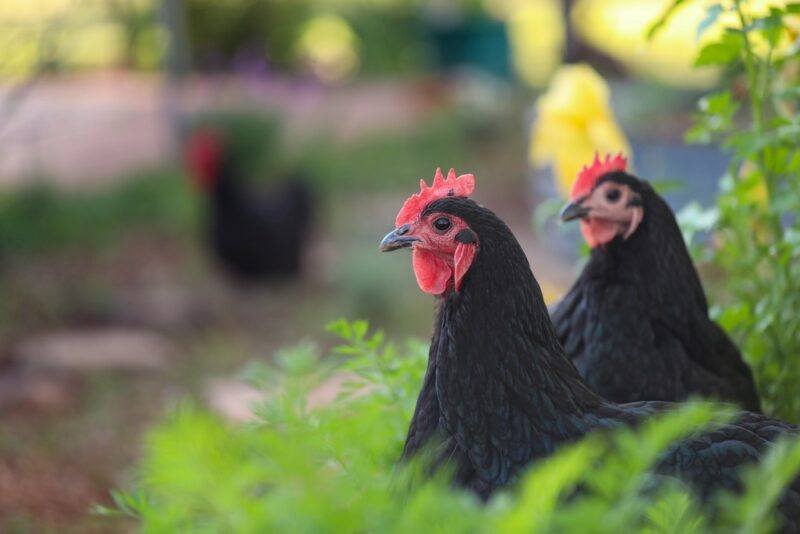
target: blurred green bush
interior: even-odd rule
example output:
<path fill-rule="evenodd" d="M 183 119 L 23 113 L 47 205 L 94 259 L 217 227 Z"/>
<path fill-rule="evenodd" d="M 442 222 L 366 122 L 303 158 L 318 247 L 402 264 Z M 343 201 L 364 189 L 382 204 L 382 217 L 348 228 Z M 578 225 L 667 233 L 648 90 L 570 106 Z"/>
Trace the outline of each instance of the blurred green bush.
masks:
<path fill-rule="evenodd" d="M 299 172 L 319 190 L 327 194 L 348 193 L 355 191 L 374 191 L 406 183 L 409 178 L 428 176 L 437 167 L 465 160 L 471 140 L 464 118 L 450 111 L 439 111 L 412 128 L 397 130 L 387 129 L 362 136 L 356 139 L 343 141 L 324 131 L 290 149 L 285 141 L 288 134 L 280 118 L 253 111 L 216 111 L 198 115 L 189 121 L 189 129 L 211 127 L 220 130 L 226 136 L 231 156 L 237 161 L 245 179 L 266 182 L 280 178 L 288 172 Z"/>
<path fill-rule="evenodd" d="M 271 60 L 278 65 L 289 66 L 293 59 L 293 48 L 302 22 L 309 17 L 311 10 L 310 3 L 302 0 L 296 1 L 257 0 L 220 2 L 215 0 L 187 0 L 185 4 L 188 39 L 196 62 L 201 66 L 221 66 L 234 59 L 237 53 L 250 49 L 262 54 L 266 51 Z"/>
<path fill-rule="evenodd" d="M 443 474 L 429 480 L 421 462 L 397 466 L 406 431 L 426 365 L 426 343 L 410 342 L 399 346 L 386 342 L 380 333 L 369 334 L 366 322 L 338 321 L 329 327 L 343 342 L 323 359 L 314 347 L 306 345 L 278 354 L 276 367 L 251 367 L 249 377 L 267 392 L 267 399 L 256 406 L 257 421 L 243 426 L 231 426 L 205 411 L 184 404 L 149 434 L 134 490 L 115 494 L 117 509 L 97 509 L 104 514 L 126 513 L 138 519 L 144 532 L 432 532 L 733 532 L 771 532 L 777 524 L 773 508 L 780 491 L 800 468 L 800 443 L 783 442 L 774 448 L 760 468 L 748 471 L 746 489 L 740 496 L 722 495 L 715 501 L 716 513 L 704 512 L 689 491 L 676 482 L 651 475 L 648 471 L 672 442 L 732 414 L 709 405 L 694 404 L 644 424 L 638 431 L 622 430 L 610 435 L 593 435 L 536 464 L 520 482 L 485 505 L 471 495 L 452 488 Z M 333 404 L 309 407 L 309 394 L 338 371 L 353 377 Z"/>
<path fill-rule="evenodd" d="M 464 163 L 468 156 L 471 139 L 464 126 L 464 122 L 448 111 L 434 114 L 418 125 L 406 131 L 388 131 L 371 134 L 356 142 L 332 142 L 328 136 L 321 135 L 304 146 L 299 156 L 301 167 L 307 170 L 322 189 L 330 192 L 343 191 L 370 191 L 408 183 L 409 179 L 429 177 L 437 167 Z"/>
<path fill-rule="evenodd" d="M 121 184 L 101 192 L 63 191 L 43 181 L 18 191 L 7 192 L 0 197 L 0 256 L 13 256 L 78 247 L 100 247 L 114 243 L 127 234 L 143 230 L 162 232 L 185 232 L 192 229 L 199 206 L 190 194 L 182 174 L 176 170 L 153 170 L 122 180 Z"/>
<path fill-rule="evenodd" d="M 253 57 L 267 57 L 271 63 L 281 69 L 290 70 L 296 67 L 299 59 L 297 45 L 307 22 L 317 16 L 325 14 L 340 17 L 352 28 L 360 42 L 370 44 L 359 48 L 361 71 L 367 74 L 406 72 L 420 67 L 424 60 L 422 23 L 417 5 L 404 0 L 375 3 L 361 2 L 322 2 L 310 0 L 260 0 L 220 2 L 213 0 L 186 0 L 186 11 L 189 40 L 198 65 L 202 67 L 218 67 L 228 64 L 242 54 L 250 52 Z"/>

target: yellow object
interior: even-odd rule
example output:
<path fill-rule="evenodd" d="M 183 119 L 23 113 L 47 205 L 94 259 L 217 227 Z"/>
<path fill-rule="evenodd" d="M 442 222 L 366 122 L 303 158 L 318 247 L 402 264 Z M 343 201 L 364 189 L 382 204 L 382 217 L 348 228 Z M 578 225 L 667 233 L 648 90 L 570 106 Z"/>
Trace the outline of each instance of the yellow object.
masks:
<path fill-rule="evenodd" d="M 687 2 L 677 10 L 651 41 L 646 39 L 646 32 L 652 22 L 656 21 L 673 0 L 579 0 L 572 10 L 571 19 L 581 37 L 593 46 L 618 60 L 635 73 L 677 86 L 706 87 L 714 83 L 717 73 L 712 69 L 694 69 L 693 62 L 703 44 L 696 39 L 697 27 L 705 16 L 706 6 L 699 2 Z"/>
<path fill-rule="evenodd" d="M 0 4 L 0 20 L 7 24 L 26 23 L 36 20 L 41 20 L 47 17 L 62 14 L 71 8 L 77 7 L 75 0 L 3 0 Z"/>
<path fill-rule="evenodd" d="M 487 10 L 491 5 L 495 13 L 507 22 L 507 28 L 515 71 L 522 80 L 531 86 L 538 87 L 545 85 L 555 70 L 561 63 L 566 37 L 566 28 L 561 0 L 493 0 L 487 3 Z"/>
<path fill-rule="evenodd" d="M 341 81 L 353 75 L 358 67 L 359 59 L 357 52 L 357 37 L 345 19 L 335 15 L 320 15 L 306 22 L 301 32 L 297 46 L 297 51 L 300 57 L 305 60 L 313 71 L 322 81 L 335 82 Z"/>
<path fill-rule="evenodd" d="M 42 63 L 54 62 L 62 68 L 100 68 L 118 64 L 124 55 L 126 37 L 123 25 L 113 15 L 110 2 L 104 1 L 69 0 L 0 0 L 0 80 L 26 78 L 35 73 Z M 155 0 L 126 0 L 124 4 L 129 8 L 144 11 Z M 151 57 L 149 63 L 154 66 L 158 64 L 160 57 Z M 149 52 L 151 56 L 160 53 L 158 49 Z"/>
<path fill-rule="evenodd" d="M 758 175 L 754 176 L 753 174 L 756 169 L 756 165 L 749 161 L 745 161 L 739 171 L 740 179 L 749 182 L 746 191 L 745 198 L 751 203 L 758 206 L 759 208 L 764 209 L 768 206 L 769 193 L 763 176 Z"/>
<path fill-rule="evenodd" d="M 99 22 L 82 28 L 78 31 L 68 33 L 59 43 L 62 56 L 67 58 L 71 67 L 94 67 L 112 65 L 122 57 L 124 48 L 124 36 L 117 24 Z"/>
<path fill-rule="evenodd" d="M 668 21 L 650 41 L 645 37 L 650 26 L 675 0 L 578 0 L 571 11 L 571 19 L 579 35 L 594 47 L 616 59 L 634 73 L 672 85 L 683 87 L 708 87 L 714 84 L 719 70 L 712 68 L 695 69 L 693 65 L 698 53 L 707 42 L 718 37 L 724 27 L 741 28 L 741 23 L 734 12 L 726 12 L 698 38 L 697 31 L 699 25 L 707 16 L 708 4 L 701 2 L 686 2 L 676 9 Z M 768 15 L 770 6 L 785 6 L 787 0 L 742 0 L 742 9 L 747 17 Z M 765 54 L 768 46 L 760 36 L 752 35 L 754 51 L 758 54 Z M 788 50 L 792 42 L 790 32 L 786 32 L 776 49 L 779 54 Z"/>
<path fill-rule="evenodd" d="M 631 154 L 630 145 L 624 133 L 616 121 L 610 105 L 610 91 L 604 80 L 587 64 L 565 65 L 556 72 L 548 91 L 537 100 L 537 117 L 531 138 L 530 159 L 535 166 L 552 165 L 560 193 L 567 198 L 572 184 L 581 168 L 591 162 L 596 152 L 602 155 L 621 152 L 630 158 Z"/>
<path fill-rule="evenodd" d="M 769 196 L 768 190 L 765 183 L 762 178 L 756 186 L 751 189 L 748 195 L 749 200 L 757 205 L 763 209 L 767 207 Z"/>

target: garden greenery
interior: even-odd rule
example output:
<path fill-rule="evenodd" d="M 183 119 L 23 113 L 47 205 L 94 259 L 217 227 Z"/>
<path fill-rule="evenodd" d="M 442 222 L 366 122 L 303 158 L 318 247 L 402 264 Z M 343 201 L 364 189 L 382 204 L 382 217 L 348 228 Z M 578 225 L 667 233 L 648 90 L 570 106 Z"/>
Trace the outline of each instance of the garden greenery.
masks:
<path fill-rule="evenodd" d="M 134 229 L 181 235 L 191 231 L 198 214 L 198 205 L 187 192 L 184 178 L 177 169 L 160 169 L 140 173 L 135 176 L 123 179 L 112 187 L 97 192 L 63 191 L 43 180 L 16 191 L 3 191 L 0 195 L 0 252 L 14 259 L 32 254 L 73 249 L 98 249 L 112 245 Z"/>
<path fill-rule="evenodd" d="M 720 181 L 716 205 L 705 211 L 695 204 L 682 211 L 679 218 L 690 235 L 698 231 L 710 231 L 713 239 L 693 248 L 697 261 L 710 263 L 718 272 L 721 283 L 711 284 L 715 318 L 734 336 L 753 370 L 766 412 L 794 423 L 800 422 L 800 395 L 796 395 L 800 378 L 800 184 L 800 39 L 800 2 L 756 12 L 743 0 L 710 4 L 705 20 L 698 29 L 698 36 L 713 29 L 718 34 L 702 48 L 696 60 L 697 67 L 715 66 L 724 70 L 725 88 L 701 98 L 687 141 L 699 143 L 720 143 L 732 155 L 728 169 Z M 687 2 L 676 0 L 673 9 Z"/>
<path fill-rule="evenodd" d="M 254 423 L 232 425 L 196 407 L 183 405 L 149 434 L 134 491 L 115 494 L 116 510 L 98 508 L 100 513 L 126 513 L 138 518 L 145 532 L 406 532 L 423 530 L 427 532 L 618 532 L 636 529 L 651 532 L 704 532 L 746 528 L 748 532 L 769 532 L 779 523 L 773 509 L 780 492 L 800 467 L 800 443 L 782 442 L 772 449 L 761 467 L 746 472 L 746 490 L 739 496 L 720 494 L 715 501 L 716 514 L 705 514 L 690 492 L 675 479 L 654 476 L 648 471 L 673 441 L 731 417 L 731 411 L 706 404 L 687 404 L 684 408 L 648 421 L 640 429 L 593 435 L 538 463 L 514 486 L 485 504 L 469 493 L 450 487 L 445 472 L 433 477 L 425 476 L 424 460 L 401 466 L 398 460 L 427 360 L 427 346 L 415 341 L 399 346 L 384 341 L 381 332 L 370 334 L 365 322 L 338 321 L 329 328 L 344 342 L 324 358 L 309 344 L 279 353 L 275 365 L 250 368 L 249 377 L 269 394 L 256 408 Z M 312 393 L 332 375 L 345 372 L 351 377 L 333 403 L 311 406 Z"/>

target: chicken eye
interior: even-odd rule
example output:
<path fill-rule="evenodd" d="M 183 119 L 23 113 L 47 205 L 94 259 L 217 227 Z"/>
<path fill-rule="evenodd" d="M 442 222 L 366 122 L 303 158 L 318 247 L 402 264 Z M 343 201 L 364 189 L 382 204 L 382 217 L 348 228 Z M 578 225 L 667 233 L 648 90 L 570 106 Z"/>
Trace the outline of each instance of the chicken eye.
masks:
<path fill-rule="evenodd" d="M 433 223 L 434 228 L 439 232 L 444 232 L 450 229 L 452 225 L 451 221 L 445 217 L 438 217 Z"/>
<path fill-rule="evenodd" d="M 619 200 L 621 196 L 621 193 L 619 189 L 611 189 L 606 192 L 605 196 L 608 201 L 613 203 Z"/>

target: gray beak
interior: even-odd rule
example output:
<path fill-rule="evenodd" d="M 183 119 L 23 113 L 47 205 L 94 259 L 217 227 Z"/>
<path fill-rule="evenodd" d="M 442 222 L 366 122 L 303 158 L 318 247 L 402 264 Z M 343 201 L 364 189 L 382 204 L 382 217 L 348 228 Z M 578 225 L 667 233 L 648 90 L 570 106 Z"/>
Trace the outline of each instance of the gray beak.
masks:
<path fill-rule="evenodd" d="M 410 230 L 410 225 L 406 224 L 388 233 L 382 240 L 379 246 L 379 250 L 382 252 L 387 252 L 411 246 L 413 242 L 421 240 L 417 237 L 404 235 Z"/>
<path fill-rule="evenodd" d="M 560 214 L 560 217 L 563 222 L 571 221 L 576 219 L 585 218 L 590 213 L 590 208 L 582 206 L 584 199 L 577 200 L 579 201 L 569 203 L 563 208 Z"/>

